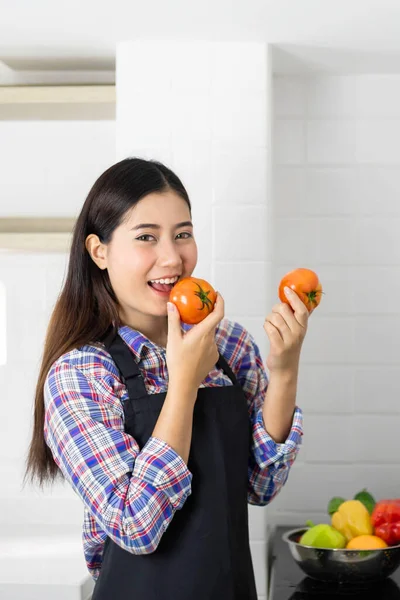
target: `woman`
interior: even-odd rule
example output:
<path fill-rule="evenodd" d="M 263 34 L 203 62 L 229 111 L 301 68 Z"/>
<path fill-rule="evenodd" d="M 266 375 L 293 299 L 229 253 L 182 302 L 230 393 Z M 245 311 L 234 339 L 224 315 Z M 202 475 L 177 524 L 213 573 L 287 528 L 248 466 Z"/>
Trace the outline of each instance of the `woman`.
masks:
<path fill-rule="evenodd" d="M 189 197 L 178 177 L 161 163 L 131 158 L 113 165 L 95 181 L 75 225 L 67 276 L 50 321 L 36 393 L 34 427 L 26 474 L 43 482 L 62 474 L 84 502 L 83 546 L 88 569 L 96 582 L 93 600 L 172 600 L 217 600 L 257 599 L 248 538 L 248 503 L 267 505 L 285 482 L 301 441 L 301 410 L 294 406 L 300 350 L 307 327 L 307 310 L 295 293 L 287 293 L 290 304 L 277 304 L 263 325 L 270 341 L 269 382 L 255 340 L 241 325 L 224 318 L 224 300 L 219 293 L 214 310 L 202 322 L 191 327 L 180 322 L 179 313 L 168 301 L 169 292 L 178 278 L 190 277 L 197 263 Z"/>

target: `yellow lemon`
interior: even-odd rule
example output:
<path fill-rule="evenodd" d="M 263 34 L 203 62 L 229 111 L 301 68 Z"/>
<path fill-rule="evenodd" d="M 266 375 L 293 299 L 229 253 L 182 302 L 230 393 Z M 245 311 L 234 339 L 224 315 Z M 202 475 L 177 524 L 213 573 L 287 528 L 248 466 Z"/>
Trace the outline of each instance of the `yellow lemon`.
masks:
<path fill-rule="evenodd" d="M 346 549 L 359 550 L 372 550 L 376 549 L 385 548 L 388 546 L 385 541 L 378 537 L 373 535 L 361 535 L 351 539 L 347 544 Z"/>

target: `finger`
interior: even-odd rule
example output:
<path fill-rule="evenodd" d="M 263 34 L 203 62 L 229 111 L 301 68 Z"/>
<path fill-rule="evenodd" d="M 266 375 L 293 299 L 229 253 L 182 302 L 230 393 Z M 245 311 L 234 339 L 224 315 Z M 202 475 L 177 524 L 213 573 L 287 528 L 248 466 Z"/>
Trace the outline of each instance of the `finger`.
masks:
<path fill-rule="evenodd" d="M 267 316 L 264 323 L 264 327 L 268 327 L 267 333 L 271 332 L 276 338 L 275 334 L 276 333 L 281 341 L 284 341 L 283 324 L 283 320 L 281 316 L 274 314 L 276 313 L 272 313 Z M 288 332 L 288 328 L 286 327 L 286 328 Z"/>
<path fill-rule="evenodd" d="M 174 303 L 168 301 L 167 305 L 168 325 L 168 338 L 177 337 L 181 338 L 182 336 L 181 323 L 180 314 L 177 308 Z"/>
<path fill-rule="evenodd" d="M 207 332 L 211 331 L 217 327 L 217 326 L 224 317 L 225 311 L 225 303 L 223 298 L 217 291 L 217 297 L 212 312 L 207 315 L 202 321 L 195 326 L 198 331 L 202 331 Z"/>
<path fill-rule="evenodd" d="M 218 361 L 220 356 L 219 353 L 218 347 L 216 343 L 214 343 L 213 354 L 214 352 L 214 363 L 215 365 Z"/>
<path fill-rule="evenodd" d="M 308 316 L 309 316 L 308 309 L 296 293 L 288 287 L 284 287 L 284 292 L 294 312 L 294 315 L 298 323 L 303 327 L 307 326 Z"/>
<path fill-rule="evenodd" d="M 225 303 L 224 299 L 218 291 L 216 301 L 214 307 L 213 314 L 215 311 L 216 319 L 218 319 L 218 323 L 225 315 Z"/>
<path fill-rule="evenodd" d="M 294 315 L 293 309 L 286 303 L 280 303 L 273 306 L 272 312 L 280 315 L 284 320 L 287 326 L 291 331 L 295 331 L 298 329 L 299 325 Z"/>
<path fill-rule="evenodd" d="M 276 312 L 272 312 L 266 318 L 266 320 L 273 324 L 280 334 L 282 339 L 285 343 L 289 343 L 293 335 L 293 332 L 281 314 Z M 296 325 L 293 326 L 299 329 L 299 326 L 293 317 L 292 317 Z M 288 310 L 292 311 L 291 310 L 288 306 Z"/>
<path fill-rule="evenodd" d="M 268 320 L 266 319 L 264 323 L 264 329 L 266 332 L 271 343 L 280 344 L 282 344 L 283 340 L 282 336 L 279 330 L 275 326 L 275 325 Z"/>

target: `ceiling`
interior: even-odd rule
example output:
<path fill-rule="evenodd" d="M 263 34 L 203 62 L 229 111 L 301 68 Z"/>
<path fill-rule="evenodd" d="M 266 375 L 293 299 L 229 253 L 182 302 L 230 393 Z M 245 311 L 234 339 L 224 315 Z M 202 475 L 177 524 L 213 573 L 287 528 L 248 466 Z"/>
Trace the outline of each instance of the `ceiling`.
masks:
<path fill-rule="evenodd" d="M 343 60 L 350 53 L 356 62 L 362 56 L 366 59 L 379 56 L 380 65 L 400 64 L 400 0 L 200 0 L 111 0 L 0 0 L 0 60 L 5 68 L 15 71 L 46 71 L 61 70 L 95 72 L 114 71 L 117 41 L 144 39 L 180 39 L 246 41 L 266 41 L 283 49 L 283 57 L 297 56 L 302 61 L 312 61 L 312 56 L 323 62 L 332 60 L 332 49 L 342 54 Z"/>

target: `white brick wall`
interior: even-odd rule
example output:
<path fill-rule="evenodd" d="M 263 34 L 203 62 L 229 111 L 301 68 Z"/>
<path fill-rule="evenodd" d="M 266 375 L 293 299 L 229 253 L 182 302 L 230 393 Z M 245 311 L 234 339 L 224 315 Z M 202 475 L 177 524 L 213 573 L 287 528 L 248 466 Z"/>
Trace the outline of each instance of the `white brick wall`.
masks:
<path fill-rule="evenodd" d="M 302 358 L 298 402 L 305 412 L 305 433 L 303 447 L 283 491 L 266 510 L 268 523 L 303 523 L 307 519 L 328 521 L 326 507 L 331 495 L 351 496 L 362 487 L 367 487 L 377 498 L 398 496 L 400 465 L 398 449 L 398 429 L 400 422 L 400 384 L 398 373 L 400 354 L 400 312 L 398 299 L 400 290 L 400 248 L 399 237 L 400 215 L 400 102 L 400 75 L 323 76 L 278 76 L 274 77 L 274 229 L 273 287 L 287 270 L 300 266 L 314 268 L 320 276 L 325 292 L 321 305 L 311 318 Z"/>

